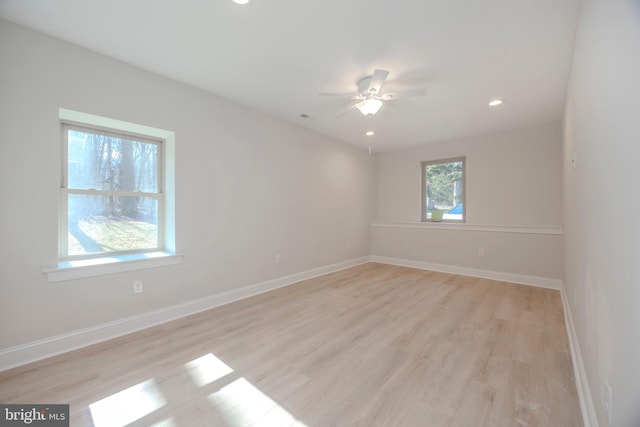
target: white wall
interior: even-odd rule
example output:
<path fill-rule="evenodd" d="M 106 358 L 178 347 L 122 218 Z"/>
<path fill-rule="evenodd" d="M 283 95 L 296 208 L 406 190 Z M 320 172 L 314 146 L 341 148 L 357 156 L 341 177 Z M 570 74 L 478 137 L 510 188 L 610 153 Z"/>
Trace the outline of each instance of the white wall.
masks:
<path fill-rule="evenodd" d="M 420 222 L 421 161 L 466 156 L 466 203 L 467 224 L 550 226 L 560 225 L 562 220 L 561 165 L 561 147 L 562 135 L 560 122 L 540 125 L 462 139 L 424 145 L 417 148 L 377 154 L 378 182 L 376 220 L 380 222 Z"/>
<path fill-rule="evenodd" d="M 579 22 L 566 108 L 564 154 L 565 289 L 586 378 L 599 426 L 609 426 L 603 405 L 605 380 L 610 383 L 613 393 L 613 426 L 640 426 L 640 289 L 640 229 L 636 215 L 640 210 L 638 187 L 640 183 L 640 110 L 638 102 L 640 98 L 640 2 L 632 0 L 585 0 Z M 571 164 L 572 152 L 576 152 L 576 169 Z"/>
<path fill-rule="evenodd" d="M 0 181 L 2 199 L 0 213 L 0 350 L 117 320 L 326 265 L 370 255 L 370 217 L 373 206 L 374 159 L 363 151 L 178 83 L 4 21 L 0 21 Z M 185 255 L 182 265 L 48 284 L 42 269 L 57 264 L 57 222 L 61 158 L 58 113 L 59 107 L 174 131 L 176 135 L 176 183 L 177 251 Z M 139 278 L 144 281 L 145 293 L 132 295 L 132 280 Z M 281 254 L 281 264 L 274 264 L 275 253 Z"/>
<path fill-rule="evenodd" d="M 554 279 L 562 279 L 562 188 L 561 184 L 562 132 L 561 123 L 548 123 L 540 125 L 470 138 L 426 145 L 406 150 L 379 154 L 377 158 L 377 199 L 376 222 L 372 234 L 372 253 L 377 256 Z M 421 161 L 454 157 L 466 155 L 466 202 L 467 226 L 458 226 L 451 230 L 443 224 L 407 228 L 389 226 L 394 223 L 416 223 L 420 221 L 421 185 Z M 489 225 L 485 230 L 479 231 L 471 225 Z M 478 257 L 479 248 L 485 249 L 485 257 Z M 527 232 L 512 231 L 517 226 Z"/>

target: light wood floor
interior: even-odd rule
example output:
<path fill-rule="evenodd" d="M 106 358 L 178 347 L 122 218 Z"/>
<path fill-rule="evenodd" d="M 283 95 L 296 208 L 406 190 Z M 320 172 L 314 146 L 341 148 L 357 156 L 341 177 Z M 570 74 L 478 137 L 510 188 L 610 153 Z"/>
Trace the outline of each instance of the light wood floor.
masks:
<path fill-rule="evenodd" d="M 0 373 L 0 403 L 71 403 L 71 425 L 100 427 L 108 425 L 217 426 L 488 426 L 582 426 L 559 291 L 371 263 L 300 283 L 84 349 Z"/>

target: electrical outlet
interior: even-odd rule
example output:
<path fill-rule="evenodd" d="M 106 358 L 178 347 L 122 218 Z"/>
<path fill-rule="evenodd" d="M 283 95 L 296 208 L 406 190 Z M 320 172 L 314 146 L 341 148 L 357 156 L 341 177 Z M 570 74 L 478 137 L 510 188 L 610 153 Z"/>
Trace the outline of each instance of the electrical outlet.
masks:
<path fill-rule="evenodd" d="M 478 251 L 478 256 L 480 257 L 484 257 L 485 255 L 485 249 L 483 248 L 479 248 Z"/>
<path fill-rule="evenodd" d="M 278 264 L 281 262 L 281 256 L 280 254 L 276 254 L 275 257 L 275 263 Z"/>
<path fill-rule="evenodd" d="M 142 280 L 135 280 L 133 283 L 133 293 L 135 294 L 142 293 L 143 291 L 143 285 Z"/>
<path fill-rule="evenodd" d="M 612 391 L 610 386 L 607 380 L 605 380 L 604 389 L 604 407 L 607 414 L 608 425 L 611 426 L 613 425 L 612 420 Z"/>

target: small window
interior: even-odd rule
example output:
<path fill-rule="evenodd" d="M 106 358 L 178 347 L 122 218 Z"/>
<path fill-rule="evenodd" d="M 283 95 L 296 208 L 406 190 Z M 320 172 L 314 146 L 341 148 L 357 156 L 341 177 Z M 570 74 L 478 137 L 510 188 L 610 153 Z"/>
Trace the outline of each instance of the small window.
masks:
<path fill-rule="evenodd" d="M 465 157 L 422 162 L 422 221 L 465 222 Z"/>
<path fill-rule="evenodd" d="M 155 251 L 164 249 L 163 148 L 163 140 L 115 131 L 63 123 L 63 179 L 61 192 L 60 259 L 78 259 L 109 255 Z"/>

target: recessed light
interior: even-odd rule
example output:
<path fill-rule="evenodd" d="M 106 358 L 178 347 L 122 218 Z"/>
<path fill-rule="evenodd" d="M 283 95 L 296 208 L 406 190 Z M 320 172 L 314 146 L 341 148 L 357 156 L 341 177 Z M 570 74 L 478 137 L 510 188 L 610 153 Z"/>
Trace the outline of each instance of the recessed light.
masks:
<path fill-rule="evenodd" d="M 233 2 L 240 5 L 244 5 L 248 4 L 250 0 L 233 0 Z"/>
<path fill-rule="evenodd" d="M 501 105 L 505 101 L 502 99 L 497 98 L 492 100 L 491 100 L 488 105 L 492 107 L 496 107 Z"/>
<path fill-rule="evenodd" d="M 373 131 L 368 131 L 364 134 L 367 136 L 371 136 L 375 135 L 375 132 Z"/>

